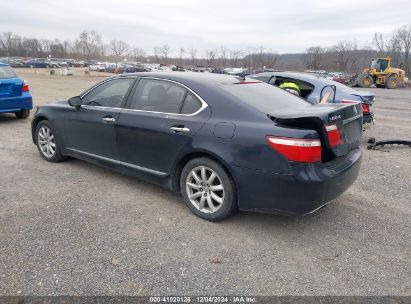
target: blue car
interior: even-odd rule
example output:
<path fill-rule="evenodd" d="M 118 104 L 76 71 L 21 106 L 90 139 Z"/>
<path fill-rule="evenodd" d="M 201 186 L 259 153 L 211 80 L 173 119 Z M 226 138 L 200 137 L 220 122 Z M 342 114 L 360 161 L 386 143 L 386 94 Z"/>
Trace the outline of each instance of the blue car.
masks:
<path fill-rule="evenodd" d="M 39 59 L 33 59 L 26 62 L 25 61 L 25 65 L 26 67 L 43 68 L 48 68 L 53 66 L 51 65 L 50 63 L 47 59 L 43 59 L 41 58 Z M 52 67 L 56 67 L 58 66 L 56 65 Z"/>
<path fill-rule="evenodd" d="M 27 82 L 21 78 L 12 70 L 10 66 L 6 64 L 0 63 L 0 113 L 14 113 L 17 118 L 23 119 L 28 117 L 32 108 L 32 97 L 29 91 L 29 87 Z"/>
<path fill-rule="evenodd" d="M 344 192 L 355 180 L 359 172 L 361 157 L 360 147 L 362 139 L 362 110 L 360 104 L 324 104 L 312 105 L 297 97 L 271 85 L 258 81 L 242 81 L 232 76 L 207 73 L 155 72 L 146 72 L 113 77 L 105 80 L 76 97 L 38 107 L 32 122 L 32 137 L 40 154 L 48 162 L 60 162 L 68 156 L 78 158 L 153 182 L 180 193 L 188 207 L 197 216 L 210 221 L 222 220 L 238 209 L 242 210 L 296 214 L 305 214 L 317 210 Z"/>

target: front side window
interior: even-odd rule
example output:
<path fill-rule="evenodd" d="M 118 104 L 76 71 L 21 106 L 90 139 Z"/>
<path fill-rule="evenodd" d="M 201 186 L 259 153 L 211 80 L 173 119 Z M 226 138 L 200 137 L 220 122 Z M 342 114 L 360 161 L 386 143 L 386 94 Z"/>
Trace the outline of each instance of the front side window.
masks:
<path fill-rule="evenodd" d="M 122 79 L 117 79 L 106 82 L 98 86 L 88 93 L 82 99 L 82 105 L 99 106 L 117 108 L 122 106 L 123 100 L 134 81 L 134 78 L 126 78 Z"/>
<path fill-rule="evenodd" d="M 131 101 L 130 108 L 132 109 L 148 111 L 168 113 L 180 113 L 187 91 L 186 89 L 176 84 L 166 81 L 150 79 L 142 79 L 139 83 L 137 89 L 134 94 Z"/>

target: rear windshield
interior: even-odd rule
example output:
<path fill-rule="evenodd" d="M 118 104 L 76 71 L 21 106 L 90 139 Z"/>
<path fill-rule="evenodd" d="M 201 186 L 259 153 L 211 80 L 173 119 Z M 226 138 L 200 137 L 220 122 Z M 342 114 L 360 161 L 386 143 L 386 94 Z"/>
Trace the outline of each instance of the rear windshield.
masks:
<path fill-rule="evenodd" d="M 16 73 L 8 66 L 0 66 L 0 79 L 8 78 L 12 78 L 17 77 Z"/>
<path fill-rule="evenodd" d="M 265 83 L 254 83 L 244 84 L 238 83 L 234 84 L 222 85 L 221 88 L 233 95 L 240 100 L 250 105 L 263 113 L 269 113 L 277 109 L 282 109 L 308 107 L 312 106 L 308 102 L 288 92 Z"/>

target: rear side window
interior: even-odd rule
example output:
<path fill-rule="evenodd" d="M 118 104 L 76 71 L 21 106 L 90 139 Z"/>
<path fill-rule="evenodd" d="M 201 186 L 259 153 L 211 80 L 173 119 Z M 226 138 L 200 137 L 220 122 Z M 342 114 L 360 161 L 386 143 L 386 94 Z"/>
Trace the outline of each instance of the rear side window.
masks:
<path fill-rule="evenodd" d="M 202 105 L 201 101 L 197 98 L 191 93 L 188 93 L 185 99 L 181 112 L 181 114 L 192 114 L 196 112 L 200 109 Z"/>
<path fill-rule="evenodd" d="M 151 79 L 141 79 L 131 101 L 130 108 L 138 110 L 158 112 L 169 113 L 179 113 L 186 95 L 187 91 L 185 88 L 171 82 Z"/>
<path fill-rule="evenodd" d="M 286 77 L 278 76 L 273 76 L 268 83 L 280 87 L 282 83 L 294 83 L 298 86 L 302 98 L 305 98 L 311 94 L 311 93 L 314 89 L 314 85 L 308 82 L 298 79 Z"/>
<path fill-rule="evenodd" d="M 310 104 L 302 99 L 272 85 L 264 83 L 259 83 L 245 84 L 238 83 L 234 84 L 222 85 L 220 87 L 238 99 L 246 103 L 264 113 L 269 113 L 274 110 L 281 109 L 292 109 L 296 107 L 310 107 Z"/>
<path fill-rule="evenodd" d="M 17 74 L 8 66 L 0 66 L 0 78 L 4 79 L 7 78 L 12 78 L 17 77 Z"/>

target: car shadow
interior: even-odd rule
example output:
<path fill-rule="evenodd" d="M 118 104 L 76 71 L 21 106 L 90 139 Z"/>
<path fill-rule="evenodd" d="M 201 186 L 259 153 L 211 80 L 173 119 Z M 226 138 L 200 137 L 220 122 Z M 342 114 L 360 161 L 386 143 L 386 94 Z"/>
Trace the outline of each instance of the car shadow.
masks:
<path fill-rule="evenodd" d="M 316 226 L 321 222 L 326 221 L 331 221 L 337 211 L 332 207 L 328 208 L 327 206 L 311 214 L 300 216 L 263 213 L 239 211 L 235 213 L 230 217 L 220 222 L 208 222 L 197 217 L 189 211 L 179 193 L 167 189 L 161 186 L 147 182 L 136 177 L 127 175 L 101 167 L 97 165 L 73 158 L 69 158 L 65 163 L 68 165 L 78 167 L 79 169 L 95 171 L 96 174 L 109 174 L 114 176 L 115 180 L 120 183 L 129 184 L 133 187 L 139 188 L 141 192 L 156 196 L 160 199 L 170 204 L 170 212 L 172 207 L 182 209 L 183 214 L 182 217 L 193 216 L 189 221 L 197 221 L 211 225 L 219 226 L 222 228 L 228 226 L 235 226 L 243 230 L 253 229 L 257 226 L 263 229 L 273 229 L 281 227 L 293 227 L 297 229 L 313 225 Z M 330 203 L 332 206 L 337 204 Z M 153 208 L 160 208 L 158 206 Z"/>
<path fill-rule="evenodd" d="M 16 116 L 12 113 L 0 113 L 0 124 L 17 123 L 26 123 L 27 121 L 31 121 L 31 117 L 29 117 L 25 119 L 20 119 L 16 118 Z"/>

